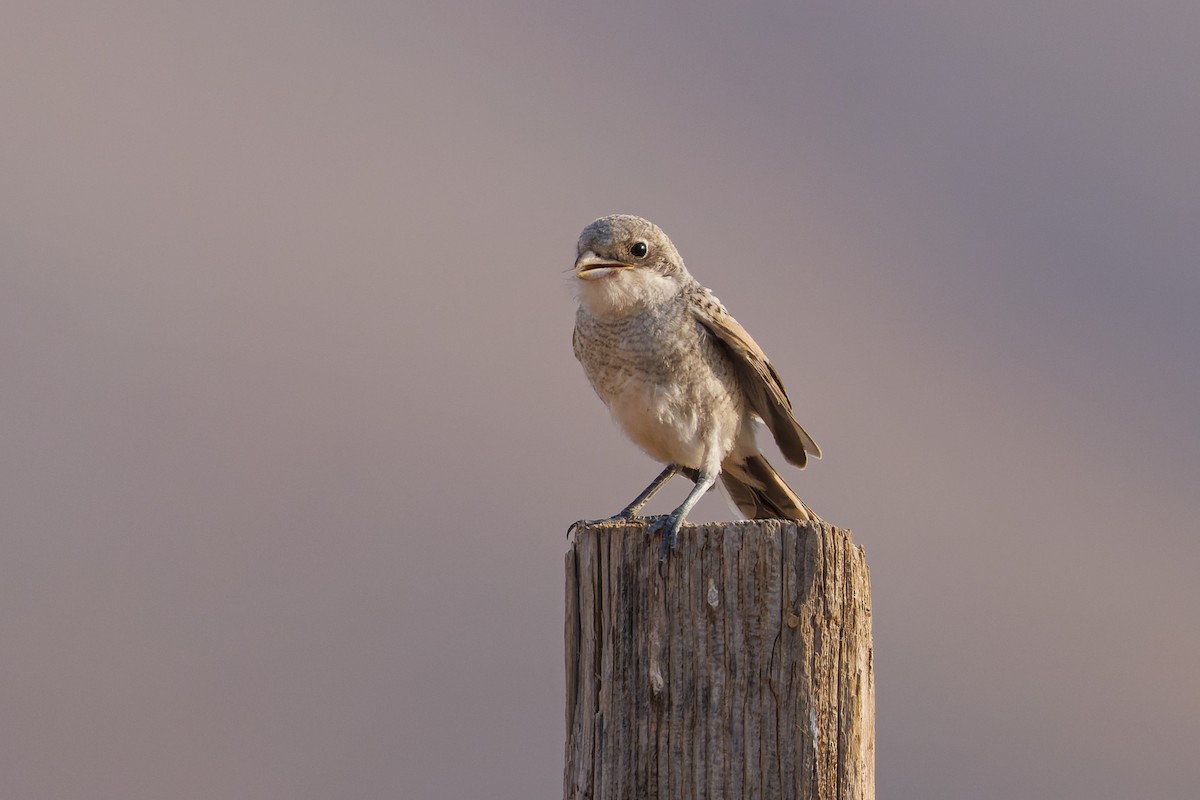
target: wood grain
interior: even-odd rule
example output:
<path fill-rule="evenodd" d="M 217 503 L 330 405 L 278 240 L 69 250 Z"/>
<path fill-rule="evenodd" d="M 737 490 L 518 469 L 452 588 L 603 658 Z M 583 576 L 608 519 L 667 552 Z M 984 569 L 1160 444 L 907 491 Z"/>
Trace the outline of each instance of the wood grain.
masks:
<path fill-rule="evenodd" d="M 762 520 L 685 527 L 666 564 L 657 561 L 658 536 L 648 536 L 642 524 L 604 524 L 580 528 L 566 558 L 566 743 L 563 796 L 569 800 L 811 798 L 874 800 L 874 685 L 869 575 L 863 549 L 852 543 L 850 533 L 825 524 Z"/>

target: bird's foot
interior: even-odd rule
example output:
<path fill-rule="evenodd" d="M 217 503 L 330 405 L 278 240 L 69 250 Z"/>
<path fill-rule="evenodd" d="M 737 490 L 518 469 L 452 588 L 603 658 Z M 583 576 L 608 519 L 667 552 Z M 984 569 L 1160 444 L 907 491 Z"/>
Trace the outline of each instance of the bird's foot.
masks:
<path fill-rule="evenodd" d="M 659 532 L 670 516 L 669 514 L 659 514 L 641 518 L 640 521 L 647 526 L 646 535 L 653 535 Z"/>
<path fill-rule="evenodd" d="M 659 553 L 659 562 L 666 562 L 669 550 L 676 548 L 678 535 L 683 523 L 683 515 L 673 513 L 653 518 L 649 531 L 653 534 L 661 531 L 662 541 Z"/>
<path fill-rule="evenodd" d="M 569 538 L 578 528 L 594 525 L 616 523 L 644 523 L 646 519 L 635 514 L 627 509 L 609 518 L 579 520 L 571 524 L 566 532 Z"/>

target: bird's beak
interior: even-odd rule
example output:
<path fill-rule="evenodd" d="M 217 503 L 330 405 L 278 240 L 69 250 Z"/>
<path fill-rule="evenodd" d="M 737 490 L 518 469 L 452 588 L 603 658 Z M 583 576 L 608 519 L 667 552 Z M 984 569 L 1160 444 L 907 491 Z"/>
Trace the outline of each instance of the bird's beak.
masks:
<path fill-rule="evenodd" d="M 576 277 L 583 280 L 594 280 L 602 278 L 614 273 L 619 270 L 632 268 L 632 265 L 606 260 L 597 255 L 593 251 L 589 250 L 581 254 L 575 262 Z"/>

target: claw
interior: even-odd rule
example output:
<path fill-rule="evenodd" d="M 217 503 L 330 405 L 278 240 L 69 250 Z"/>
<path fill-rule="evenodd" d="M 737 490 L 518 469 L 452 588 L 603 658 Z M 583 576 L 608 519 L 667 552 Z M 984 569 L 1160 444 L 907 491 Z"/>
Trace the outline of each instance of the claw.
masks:
<path fill-rule="evenodd" d="M 646 532 L 648 536 L 656 533 L 662 528 L 669 516 L 670 515 L 653 515 L 639 520 L 646 525 Z"/>
<path fill-rule="evenodd" d="M 659 562 L 666 562 L 669 550 L 675 548 L 677 544 L 678 534 L 683 522 L 682 516 L 673 513 L 664 517 L 654 525 L 654 529 L 662 527 L 662 542 L 659 554 Z"/>

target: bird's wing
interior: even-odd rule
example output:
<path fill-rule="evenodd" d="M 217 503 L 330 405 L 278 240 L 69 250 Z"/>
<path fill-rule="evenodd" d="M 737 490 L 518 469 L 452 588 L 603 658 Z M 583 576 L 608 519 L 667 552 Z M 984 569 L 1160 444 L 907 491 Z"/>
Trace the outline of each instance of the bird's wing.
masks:
<path fill-rule="evenodd" d="M 742 388 L 749 402 L 750 408 L 767 424 L 786 459 L 799 468 L 806 464 L 808 455 L 821 458 L 820 448 L 794 418 L 790 400 L 776 371 L 761 349 L 746 330 L 729 314 L 717 298 L 706 289 L 700 289 L 691 295 L 690 308 L 697 320 L 725 346 L 737 370 Z"/>

